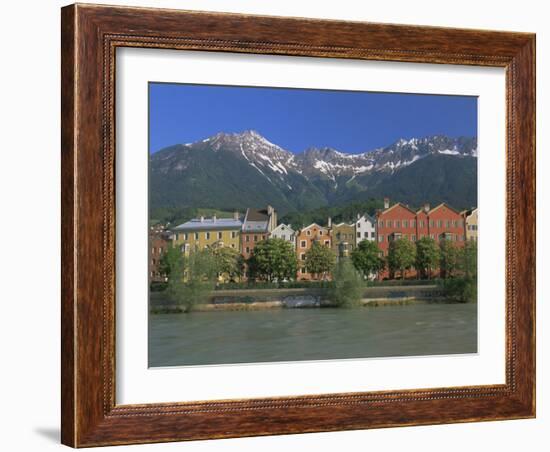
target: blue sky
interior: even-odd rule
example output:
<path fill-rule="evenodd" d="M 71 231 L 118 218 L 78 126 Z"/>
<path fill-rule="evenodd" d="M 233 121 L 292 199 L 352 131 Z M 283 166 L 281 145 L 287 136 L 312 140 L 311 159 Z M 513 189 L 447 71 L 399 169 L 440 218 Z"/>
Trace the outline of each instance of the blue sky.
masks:
<path fill-rule="evenodd" d="M 196 142 L 220 132 L 233 133 L 251 129 L 255 130 L 272 142 L 292 152 L 300 152 L 309 147 L 329 146 L 348 153 L 358 153 L 389 145 L 401 138 L 421 137 L 441 134 L 453 137 L 477 135 L 477 98 L 465 96 L 426 95 L 324 90 L 240 87 L 154 83 L 149 83 L 149 131 L 150 153 L 174 144 Z"/>

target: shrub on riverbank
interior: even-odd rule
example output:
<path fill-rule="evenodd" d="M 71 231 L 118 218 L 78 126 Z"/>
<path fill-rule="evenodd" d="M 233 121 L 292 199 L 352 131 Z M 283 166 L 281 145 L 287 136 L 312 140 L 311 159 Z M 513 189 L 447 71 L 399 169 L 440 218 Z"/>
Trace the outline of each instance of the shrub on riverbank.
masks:
<path fill-rule="evenodd" d="M 363 281 L 360 275 L 355 269 L 353 265 L 349 259 L 344 258 L 339 261 L 333 274 L 333 282 L 328 291 L 328 298 L 333 305 L 340 307 L 351 307 L 360 306 L 364 288 Z"/>
<path fill-rule="evenodd" d="M 462 277 L 458 278 L 455 278 L 443 280 L 440 284 L 444 291 L 446 298 L 463 303 L 470 303 L 477 302 L 477 278 L 469 277 Z"/>

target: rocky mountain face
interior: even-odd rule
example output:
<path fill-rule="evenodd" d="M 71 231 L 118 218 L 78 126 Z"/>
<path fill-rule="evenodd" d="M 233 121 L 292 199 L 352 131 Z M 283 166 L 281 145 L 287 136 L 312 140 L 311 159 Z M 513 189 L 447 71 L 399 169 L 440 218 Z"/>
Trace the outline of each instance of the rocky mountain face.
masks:
<path fill-rule="evenodd" d="M 387 147 L 356 154 L 347 154 L 331 148 L 311 148 L 301 153 L 295 154 L 272 143 L 255 131 L 247 131 L 237 134 L 220 133 L 200 142 L 170 146 L 150 156 L 150 209 L 177 207 L 205 207 L 221 209 L 242 209 L 248 206 L 260 206 L 270 203 L 282 213 L 384 196 L 410 204 L 446 201 L 459 208 L 477 205 L 477 142 L 475 138 L 452 138 L 441 136 L 400 140 Z"/>

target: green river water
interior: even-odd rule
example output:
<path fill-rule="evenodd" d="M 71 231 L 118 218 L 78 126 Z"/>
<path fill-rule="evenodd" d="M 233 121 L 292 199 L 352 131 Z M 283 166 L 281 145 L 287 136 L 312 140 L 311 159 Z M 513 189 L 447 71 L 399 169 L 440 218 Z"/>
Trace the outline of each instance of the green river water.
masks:
<path fill-rule="evenodd" d="M 346 309 L 339 308 L 275 309 L 260 311 L 230 311 L 171 314 L 151 314 L 149 318 L 149 367 L 194 365 L 270 362 L 337 359 L 477 353 L 477 304 L 424 304 L 420 303 L 400 306 L 386 306 Z"/>

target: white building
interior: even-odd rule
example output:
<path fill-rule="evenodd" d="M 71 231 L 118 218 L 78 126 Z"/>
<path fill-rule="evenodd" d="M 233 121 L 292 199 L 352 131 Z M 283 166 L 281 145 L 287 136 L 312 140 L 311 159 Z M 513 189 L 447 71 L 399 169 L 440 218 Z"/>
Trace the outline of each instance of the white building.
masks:
<path fill-rule="evenodd" d="M 362 240 L 376 241 L 376 220 L 367 214 L 362 215 L 361 217 L 358 213 L 357 218 L 355 223 L 356 239 L 357 246 Z"/>
<path fill-rule="evenodd" d="M 281 224 L 271 231 L 270 236 L 272 238 L 277 238 L 282 239 L 291 243 L 295 248 L 295 237 L 296 233 L 289 225 Z"/>

